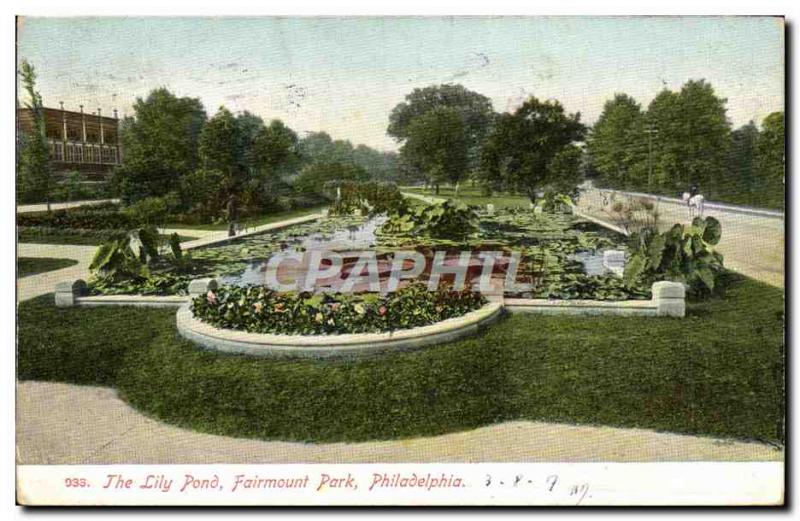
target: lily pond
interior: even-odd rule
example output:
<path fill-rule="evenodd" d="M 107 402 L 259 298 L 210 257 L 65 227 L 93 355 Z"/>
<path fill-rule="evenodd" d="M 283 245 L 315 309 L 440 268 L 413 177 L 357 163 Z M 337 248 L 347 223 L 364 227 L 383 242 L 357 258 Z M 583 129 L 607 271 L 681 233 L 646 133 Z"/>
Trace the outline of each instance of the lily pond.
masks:
<path fill-rule="evenodd" d="M 435 249 L 456 252 L 462 250 L 520 252 L 522 259 L 517 274 L 517 281 L 532 284 L 533 290 L 522 293 L 506 292 L 506 296 L 532 298 L 618 300 L 651 298 L 649 288 L 624 286 L 621 276 L 610 273 L 603 263 L 603 253 L 608 250 L 625 250 L 625 237 L 570 214 L 552 213 L 534 213 L 530 210 L 508 209 L 492 214 L 480 213 L 477 231 L 458 240 L 434 238 L 386 231 L 386 217 L 332 216 L 278 230 L 231 240 L 226 243 L 186 251 L 183 269 L 154 270 L 146 284 L 127 283 L 108 285 L 95 284 L 90 286 L 94 294 L 185 294 L 189 280 L 199 277 L 215 277 L 224 285 L 264 285 L 267 260 L 275 253 L 290 250 L 303 252 L 315 249 L 343 252 L 374 250 L 380 262 L 390 257 L 393 251 L 414 249 L 429 257 Z"/>

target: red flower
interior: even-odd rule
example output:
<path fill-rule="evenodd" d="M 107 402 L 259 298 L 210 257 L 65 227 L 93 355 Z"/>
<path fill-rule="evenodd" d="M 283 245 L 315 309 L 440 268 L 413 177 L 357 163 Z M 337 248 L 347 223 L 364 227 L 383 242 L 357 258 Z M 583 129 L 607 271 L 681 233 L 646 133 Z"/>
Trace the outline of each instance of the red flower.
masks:
<path fill-rule="evenodd" d="M 386 314 L 388 310 L 386 307 L 387 306 L 380 306 L 378 310 L 379 314 L 382 316 L 386 315 Z"/>

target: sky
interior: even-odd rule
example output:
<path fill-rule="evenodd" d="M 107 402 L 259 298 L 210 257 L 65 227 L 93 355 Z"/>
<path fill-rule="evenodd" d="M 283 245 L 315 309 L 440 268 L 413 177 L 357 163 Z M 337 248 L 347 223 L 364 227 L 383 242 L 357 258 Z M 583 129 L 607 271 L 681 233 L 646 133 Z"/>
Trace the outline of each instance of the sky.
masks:
<path fill-rule="evenodd" d="M 764 17 L 689 17 L 635 18 L 629 17 L 335 18 L 150 18 L 23 18 L 18 25 L 18 60 L 27 59 L 35 66 L 44 105 L 77 110 L 80 103 L 87 110 L 131 115 L 135 99 L 162 85 L 181 96 L 200 97 L 210 116 L 223 104 L 234 112 L 248 110 L 267 120 L 280 119 L 300 134 L 324 130 L 334 137 L 384 150 L 396 150 L 398 145 L 386 132 L 390 110 L 415 88 L 444 83 L 459 83 L 490 98 L 496 111 L 512 111 L 529 96 L 558 99 L 569 112 L 581 112 L 582 121 L 591 124 L 598 118 L 606 101 L 619 91 L 631 95 L 645 107 L 662 88 L 677 90 L 689 79 L 705 79 L 727 100 L 728 116 L 735 128 L 753 119 L 758 124 L 765 115 L 784 108 L 784 44 L 782 19 Z"/>

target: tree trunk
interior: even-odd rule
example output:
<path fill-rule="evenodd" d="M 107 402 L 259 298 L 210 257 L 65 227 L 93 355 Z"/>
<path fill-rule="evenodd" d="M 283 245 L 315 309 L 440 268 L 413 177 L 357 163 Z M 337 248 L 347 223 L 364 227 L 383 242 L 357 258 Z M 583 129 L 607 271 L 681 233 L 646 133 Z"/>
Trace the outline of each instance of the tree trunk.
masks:
<path fill-rule="evenodd" d="M 440 193 L 440 188 L 439 183 L 435 183 L 435 195 L 439 195 Z"/>

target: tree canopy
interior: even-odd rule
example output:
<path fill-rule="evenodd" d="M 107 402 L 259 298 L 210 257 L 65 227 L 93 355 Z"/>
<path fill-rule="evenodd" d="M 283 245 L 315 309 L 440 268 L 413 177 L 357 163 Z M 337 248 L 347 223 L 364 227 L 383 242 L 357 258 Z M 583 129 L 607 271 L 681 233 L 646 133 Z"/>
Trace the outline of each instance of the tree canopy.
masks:
<path fill-rule="evenodd" d="M 625 94 L 616 94 L 613 99 L 606 102 L 602 113 L 593 127 L 587 146 L 595 169 L 604 174 L 615 186 L 624 187 L 632 182 L 632 177 L 641 175 L 642 165 L 646 157 L 648 143 L 645 140 L 645 117 L 639 104 L 631 97 Z"/>
<path fill-rule="evenodd" d="M 20 68 L 20 73 L 24 91 L 29 99 L 23 103 L 32 111 L 32 130 L 28 134 L 18 136 L 20 149 L 18 158 L 16 191 L 18 198 L 22 201 L 36 202 L 48 199 L 52 181 L 48 146 L 46 140 L 42 97 L 36 89 L 36 73 L 34 67 L 28 61 L 23 61 Z"/>
<path fill-rule="evenodd" d="M 405 143 L 401 149 L 401 154 L 412 164 L 420 170 L 426 173 L 430 181 L 437 186 L 441 183 L 448 182 L 455 185 L 465 177 L 469 161 L 469 138 L 465 124 L 457 109 L 450 107 L 437 107 L 414 119 L 409 126 Z"/>
<path fill-rule="evenodd" d="M 593 127 L 588 144 L 591 169 L 599 175 L 599 182 L 607 186 L 676 195 L 695 185 L 708 197 L 742 204 L 780 206 L 783 199 L 783 112 L 772 113 L 763 119 L 761 131 L 753 121 L 733 131 L 726 115 L 726 100 L 716 95 L 712 86 L 704 80 L 689 80 L 677 91 L 661 90 L 650 103 L 646 112 L 642 112 L 638 103 L 628 95 L 618 94 L 605 104 L 603 112 Z M 653 168 L 652 180 L 648 174 L 651 160 Z"/>
<path fill-rule="evenodd" d="M 495 117 L 491 102 L 487 97 L 457 84 L 443 84 L 414 89 L 403 101 L 394 107 L 390 114 L 387 133 L 402 144 L 409 138 L 414 120 L 437 108 L 449 108 L 455 110 L 462 121 L 468 145 L 468 169 L 475 169 L 478 165 L 481 147 Z"/>
<path fill-rule="evenodd" d="M 564 172 L 565 166 L 572 164 L 577 171 L 578 164 L 574 162 L 575 150 L 570 148 L 574 143 L 582 140 L 586 130 L 580 119 L 580 113 L 567 114 L 562 105 L 556 100 L 541 101 L 532 96 L 512 114 L 506 112 L 499 117 L 492 132 L 488 137 L 483 148 L 482 164 L 485 176 L 491 180 L 498 180 L 506 187 L 521 191 L 535 203 L 538 191 L 558 186 L 563 189 L 568 180 L 577 181 L 577 172 Z"/>
<path fill-rule="evenodd" d="M 201 130 L 207 118 L 206 113 L 199 99 L 184 97 L 179 98 L 164 88 L 154 89 L 145 99 L 138 98 L 134 104 L 134 117 L 125 118 L 121 125 L 121 136 L 125 155 L 123 165 L 118 168 L 115 175 L 123 201 L 130 203 L 146 197 L 163 195 L 174 189 L 182 176 L 195 170 L 199 166 L 198 141 Z"/>

